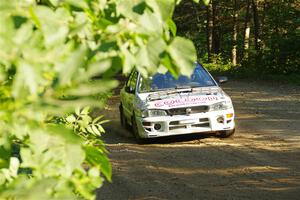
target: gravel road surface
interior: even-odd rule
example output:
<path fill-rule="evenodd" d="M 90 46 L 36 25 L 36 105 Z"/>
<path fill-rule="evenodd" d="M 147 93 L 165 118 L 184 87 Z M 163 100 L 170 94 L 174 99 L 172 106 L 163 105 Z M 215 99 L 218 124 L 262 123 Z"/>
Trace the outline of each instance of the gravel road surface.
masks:
<path fill-rule="evenodd" d="M 118 109 L 119 97 L 115 96 L 109 101 L 109 105 L 105 110 L 105 114 L 111 121 L 106 127 L 107 132 L 103 137 L 107 147 L 113 168 L 113 179 L 112 183 L 105 182 L 103 187 L 97 191 L 97 199 L 113 200 L 118 199 L 143 200 L 186 199 L 278 199 L 300 199 L 300 88 L 288 85 L 282 85 L 278 83 L 260 82 L 238 81 L 231 81 L 223 85 L 223 88 L 232 98 L 236 112 L 236 132 L 233 138 L 221 139 L 208 135 L 202 135 L 198 134 L 157 139 L 153 140 L 150 144 L 137 145 L 131 133 L 120 126 Z"/>

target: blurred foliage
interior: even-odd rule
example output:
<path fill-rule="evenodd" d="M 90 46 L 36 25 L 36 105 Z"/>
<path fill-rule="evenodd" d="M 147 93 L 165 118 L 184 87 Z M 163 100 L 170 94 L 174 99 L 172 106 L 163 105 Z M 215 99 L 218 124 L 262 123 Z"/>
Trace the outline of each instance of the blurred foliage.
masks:
<path fill-rule="evenodd" d="M 0 199 L 95 199 L 95 189 L 102 185 L 104 176 L 109 182 L 111 178 L 111 168 L 103 142 L 98 138 L 104 131 L 102 127 L 104 120 L 100 117 L 94 119 L 90 117 L 88 106 L 104 107 L 106 99 L 110 96 L 110 91 L 117 86 L 118 82 L 113 79 L 114 75 L 120 72 L 127 74 L 135 67 L 145 76 L 155 72 L 159 69 L 168 69 L 175 74 L 190 74 L 196 58 L 196 52 L 193 44 L 190 40 L 176 36 L 176 26 L 172 19 L 173 12 L 178 1 L 174 0 L 37 0 L 10 0 L 0 2 L 0 137 Z"/>
<path fill-rule="evenodd" d="M 213 53 L 212 63 L 207 63 L 207 11 L 206 7 L 200 4 L 196 4 L 188 0 L 183 0 L 180 5 L 176 7 L 174 18 L 175 23 L 178 25 L 176 34 L 187 37 L 194 41 L 200 59 L 203 64 L 217 73 L 221 72 L 229 74 L 233 76 L 266 79 L 284 80 L 300 84 L 300 19 L 300 6 L 298 1 L 294 0 L 278 1 L 280 0 L 257 0 L 257 8 L 259 23 L 259 39 L 260 51 L 255 50 L 254 37 L 253 9 L 250 7 L 250 46 L 248 51 L 249 57 L 244 59 L 244 34 L 247 5 L 248 0 L 237 0 L 237 6 L 238 16 L 237 20 L 238 26 L 238 65 L 232 68 L 230 61 L 232 48 L 233 16 L 234 0 L 227 1 L 223 0 L 213 1 Z"/>

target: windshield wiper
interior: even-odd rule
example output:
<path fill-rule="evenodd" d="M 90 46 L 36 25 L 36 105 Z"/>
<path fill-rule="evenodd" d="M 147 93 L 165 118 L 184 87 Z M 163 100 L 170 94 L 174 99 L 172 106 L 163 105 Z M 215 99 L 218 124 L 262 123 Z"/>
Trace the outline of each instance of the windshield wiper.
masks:
<path fill-rule="evenodd" d="M 151 88 L 150 91 L 153 92 L 167 92 L 171 90 L 174 90 L 176 88 L 160 88 L 154 89 L 156 88 Z"/>
<path fill-rule="evenodd" d="M 212 94 L 217 93 L 221 90 L 212 86 L 201 86 L 199 87 L 194 87 L 192 88 L 192 92 L 198 92 L 208 94 Z"/>
<path fill-rule="evenodd" d="M 177 89 L 191 89 L 192 87 L 188 85 L 178 85 L 174 88 Z"/>
<path fill-rule="evenodd" d="M 156 92 L 152 94 L 148 94 L 150 95 L 147 97 L 149 101 L 163 99 L 163 96 L 168 96 L 168 95 L 177 93 L 180 91 L 178 91 L 174 88 L 167 88 L 169 89 L 163 88 L 165 89 L 161 89 L 151 90 L 151 92 Z"/>
<path fill-rule="evenodd" d="M 193 92 L 192 91 L 192 87 L 190 86 L 177 86 L 174 88 L 170 88 L 154 89 L 149 90 L 152 92 L 156 92 L 158 93 L 151 94 L 149 95 L 151 100 L 155 99 L 159 99 L 162 95 L 169 95 L 177 93 Z"/>

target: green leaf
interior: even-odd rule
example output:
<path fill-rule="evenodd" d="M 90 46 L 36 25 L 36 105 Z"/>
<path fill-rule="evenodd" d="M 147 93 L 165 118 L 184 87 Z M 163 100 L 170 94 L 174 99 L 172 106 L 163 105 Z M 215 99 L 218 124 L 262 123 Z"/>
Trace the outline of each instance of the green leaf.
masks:
<path fill-rule="evenodd" d="M 203 2 L 206 6 L 207 5 L 210 3 L 210 0 L 203 0 Z M 199 0 L 194 0 L 195 2 L 199 2 Z"/>
<path fill-rule="evenodd" d="M 108 70 L 111 66 L 112 64 L 112 60 L 110 59 L 106 59 L 102 60 L 92 61 L 88 66 L 87 75 L 89 78 L 93 76 L 99 75 L 103 73 Z"/>
<path fill-rule="evenodd" d="M 85 37 L 85 35 L 88 31 L 87 30 L 89 24 L 88 23 L 88 17 L 85 13 L 81 12 L 76 12 L 74 13 L 75 17 L 74 20 L 70 27 L 70 31 L 69 36 L 71 37 L 75 37 L 73 36 L 78 35 L 80 37 Z"/>
<path fill-rule="evenodd" d="M 63 8 L 59 8 L 55 11 L 51 10 L 49 7 L 43 6 L 36 6 L 34 9 L 34 14 L 32 17 L 38 24 L 36 25 L 41 28 L 45 38 L 45 45 L 49 48 L 62 43 L 65 42 L 67 36 L 69 31 L 67 21 L 70 17 L 70 16 L 67 11 Z"/>
<path fill-rule="evenodd" d="M 60 0 L 49 0 L 52 5 L 54 6 L 58 6 L 60 2 Z"/>
<path fill-rule="evenodd" d="M 14 42 L 18 45 L 23 45 L 23 43 L 27 42 L 30 38 L 32 36 L 33 30 L 33 25 L 29 22 L 25 23 L 20 27 L 22 28 L 19 28 L 14 38 Z"/>
<path fill-rule="evenodd" d="M 88 126 L 86 129 L 88 133 L 93 133 L 93 130 L 91 126 Z"/>
<path fill-rule="evenodd" d="M 95 98 L 89 97 L 83 97 L 73 100 L 60 100 L 52 98 L 43 99 L 43 100 L 41 103 L 41 105 L 37 106 L 37 109 L 42 109 L 47 113 L 52 115 L 56 115 L 65 116 L 65 113 L 68 113 L 73 112 L 76 107 L 82 107 L 89 106 L 100 107 L 100 108 L 104 106 L 104 102 L 98 101 L 100 100 L 95 100 Z"/>
<path fill-rule="evenodd" d="M 94 177 L 99 177 L 100 175 L 99 171 L 96 167 L 92 167 L 94 168 L 89 169 L 88 174 L 89 176 Z"/>
<path fill-rule="evenodd" d="M 88 115 L 90 112 L 90 108 L 91 107 L 87 106 L 83 108 L 80 113 L 82 115 Z"/>
<path fill-rule="evenodd" d="M 7 168 L 9 166 L 8 162 L 8 158 L 6 157 L 8 157 L 10 152 L 3 150 L 3 147 L 0 147 L 0 169 L 3 168 Z"/>
<path fill-rule="evenodd" d="M 177 27 L 175 23 L 172 19 L 169 19 L 167 22 L 168 26 L 172 33 L 174 37 L 177 35 Z"/>
<path fill-rule="evenodd" d="M 162 72 L 166 71 L 164 72 L 170 71 L 175 78 L 178 78 L 178 74 L 181 72 L 178 71 L 179 69 L 173 66 L 175 65 L 173 64 L 171 59 L 169 55 L 170 54 L 164 53 L 162 56 L 161 60 Z M 167 71 L 164 70 L 167 69 Z"/>
<path fill-rule="evenodd" d="M 61 139 L 65 142 L 67 142 L 73 144 L 80 145 L 81 143 L 81 141 L 80 137 L 75 134 L 69 129 L 62 125 L 50 124 L 48 125 L 47 126 L 47 132 L 51 135 L 52 135 Z"/>
<path fill-rule="evenodd" d="M 91 127 L 93 131 L 96 135 L 101 136 L 101 134 L 97 127 L 98 126 L 92 125 L 91 126 Z"/>
<path fill-rule="evenodd" d="M 70 115 L 66 118 L 67 122 L 72 123 L 76 121 L 76 119 L 74 115 Z"/>
<path fill-rule="evenodd" d="M 86 155 L 86 159 L 89 164 L 100 167 L 101 171 L 104 175 L 108 181 L 111 181 L 111 177 L 112 169 L 109 161 L 107 157 L 103 152 L 98 149 L 94 147 L 88 146 L 86 146 L 85 149 Z"/>
<path fill-rule="evenodd" d="M 86 54 L 86 49 L 83 47 L 77 49 L 71 53 L 66 61 L 58 65 L 59 71 L 59 78 L 61 85 L 66 85 L 71 83 L 71 81 L 74 77 L 74 76 L 79 69 L 84 63 Z"/>
<path fill-rule="evenodd" d="M 80 114 L 80 107 L 76 107 L 75 110 L 75 114 L 79 116 Z"/>
<path fill-rule="evenodd" d="M 117 0 L 116 2 L 117 12 L 126 17 L 134 21 L 138 20 L 138 19 L 142 13 L 143 13 L 146 6 L 145 1 L 143 0 Z"/>
<path fill-rule="evenodd" d="M 146 31 L 151 33 L 155 35 L 162 35 L 163 27 L 162 22 L 163 21 L 159 20 L 158 16 L 154 14 L 148 10 L 145 10 L 145 11 L 141 17 L 139 19 L 139 23 Z"/>
<path fill-rule="evenodd" d="M 14 157 L 11 157 L 10 160 L 9 170 L 10 170 L 12 176 L 15 177 L 17 176 L 19 167 L 20 166 L 20 162 L 18 158 Z"/>
<path fill-rule="evenodd" d="M 103 120 L 96 125 L 98 125 L 110 122 L 110 120 Z M 103 130 L 103 132 L 104 132 L 104 131 Z"/>
<path fill-rule="evenodd" d="M 81 119 L 82 119 L 81 121 L 84 125 L 84 129 L 86 127 L 91 123 L 92 119 L 89 115 L 81 115 Z"/>
<path fill-rule="evenodd" d="M 70 95 L 79 96 L 84 96 L 101 93 L 109 91 L 114 88 L 118 85 L 118 81 L 114 80 L 101 80 L 99 81 L 94 81 L 89 83 L 83 84 L 75 88 L 70 89 L 66 91 L 66 94 Z"/>
<path fill-rule="evenodd" d="M 126 48 L 128 47 L 123 46 L 120 48 L 122 53 L 123 53 L 122 60 L 123 58 L 123 73 L 126 74 L 130 73 L 133 68 L 134 67 L 136 63 L 136 59 L 132 53 Z"/>
<path fill-rule="evenodd" d="M 39 77 L 39 73 L 36 71 L 36 67 L 31 65 L 32 64 L 25 62 L 27 61 L 20 60 L 19 65 L 18 63 L 17 73 L 14 81 L 13 94 L 15 97 L 19 97 L 22 91 L 24 93 L 23 89 L 28 89 L 29 93 L 34 96 L 38 95 L 37 94 L 38 84 L 41 80 L 41 77 Z"/>
<path fill-rule="evenodd" d="M 173 0 L 146 0 L 146 2 L 154 11 L 155 15 L 156 15 L 162 20 L 160 21 L 165 21 L 172 18 L 172 15 L 175 8 L 175 1 Z"/>
<path fill-rule="evenodd" d="M 168 51 L 175 64 L 182 74 L 186 75 L 190 75 L 193 71 L 194 63 L 195 63 L 197 58 L 196 55 L 196 50 L 193 44 L 190 40 L 180 37 L 175 37 L 174 39 L 168 47 Z"/>
<path fill-rule="evenodd" d="M 80 145 L 75 145 L 70 143 L 66 143 L 63 148 L 64 148 L 64 150 L 62 154 L 60 155 L 62 160 L 64 161 L 64 166 L 65 167 L 61 168 L 61 172 L 65 174 L 62 175 L 70 177 L 75 169 L 78 168 L 80 168 L 81 165 L 84 160 L 85 155 L 83 150 Z"/>
<path fill-rule="evenodd" d="M 137 60 L 137 65 L 139 66 L 143 66 L 147 69 L 149 73 L 155 73 L 160 61 L 161 57 L 161 55 L 165 50 L 167 46 L 164 40 L 159 37 L 152 37 L 148 42 L 146 46 L 145 45 L 141 46 L 136 58 Z"/>
<path fill-rule="evenodd" d="M 83 9 L 87 9 L 88 7 L 87 3 L 83 0 L 64 0 L 65 2 L 73 6 Z"/>
<path fill-rule="evenodd" d="M 99 124 L 102 124 L 106 122 L 104 121 L 102 122 L 101 123 L 96 125 L 97 126 L 99 131 L 103 133 L 105 133 L 105 129 Z"/>
<path fill-rule="evenodd" d="M 93 122 L 94 124 L 100 121 L 104 116 L 105 115 L 102 115 L 97 117 L 93 120 L 92 124 Z"/>

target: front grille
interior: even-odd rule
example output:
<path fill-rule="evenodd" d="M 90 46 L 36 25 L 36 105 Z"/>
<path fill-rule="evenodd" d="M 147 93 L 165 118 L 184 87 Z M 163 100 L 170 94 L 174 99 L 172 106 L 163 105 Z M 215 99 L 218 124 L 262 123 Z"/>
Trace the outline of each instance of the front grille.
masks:
<path fill-rule="evenodd" d="M 178 125 L 180 126 L 175 126 L 169 127 L 169 129 L 170 131 L 178 129 L 184 129 L 187 127 L 184 125 Z"/>
<path fill-rule="evenodd" d="M 195 124 L 191 126 L 193 127 L 209 127 L 209 123 L 205 123 L 201 124 Z"/>
<path fill-rule="evenodd" d="M 168 124 L 171 125 L 179 125 L 179 121 L 172 121 Z"/>
<path fill-rule="evenodd" d="M 194 107 L 177 108 L 167 110 L 167 111 L 170 116 L 177 115 L 185 115 L 199 113 L 207 112 L 209 110 L 209 106 L 196 106 Z"/>
<path fill-rule="evenodd" d="M 208 122 L 210 120 L 207 118 L 201 118 L 200 117 L 199 122 Z"/>
<path fill-rule="evenodd" d="M 170 131 L 178 129 L 193 128 L 191 127 L 198 128 L 210 128 L 210 122 L 208 118 L 198 118 L 200 119 L 195 122 L 188 124 L 180 124 L 185 121 L 184 120 L 182 121 L 178 120 L 180 121 L 170 121 L 169 124 L 169 129 Z"/>

